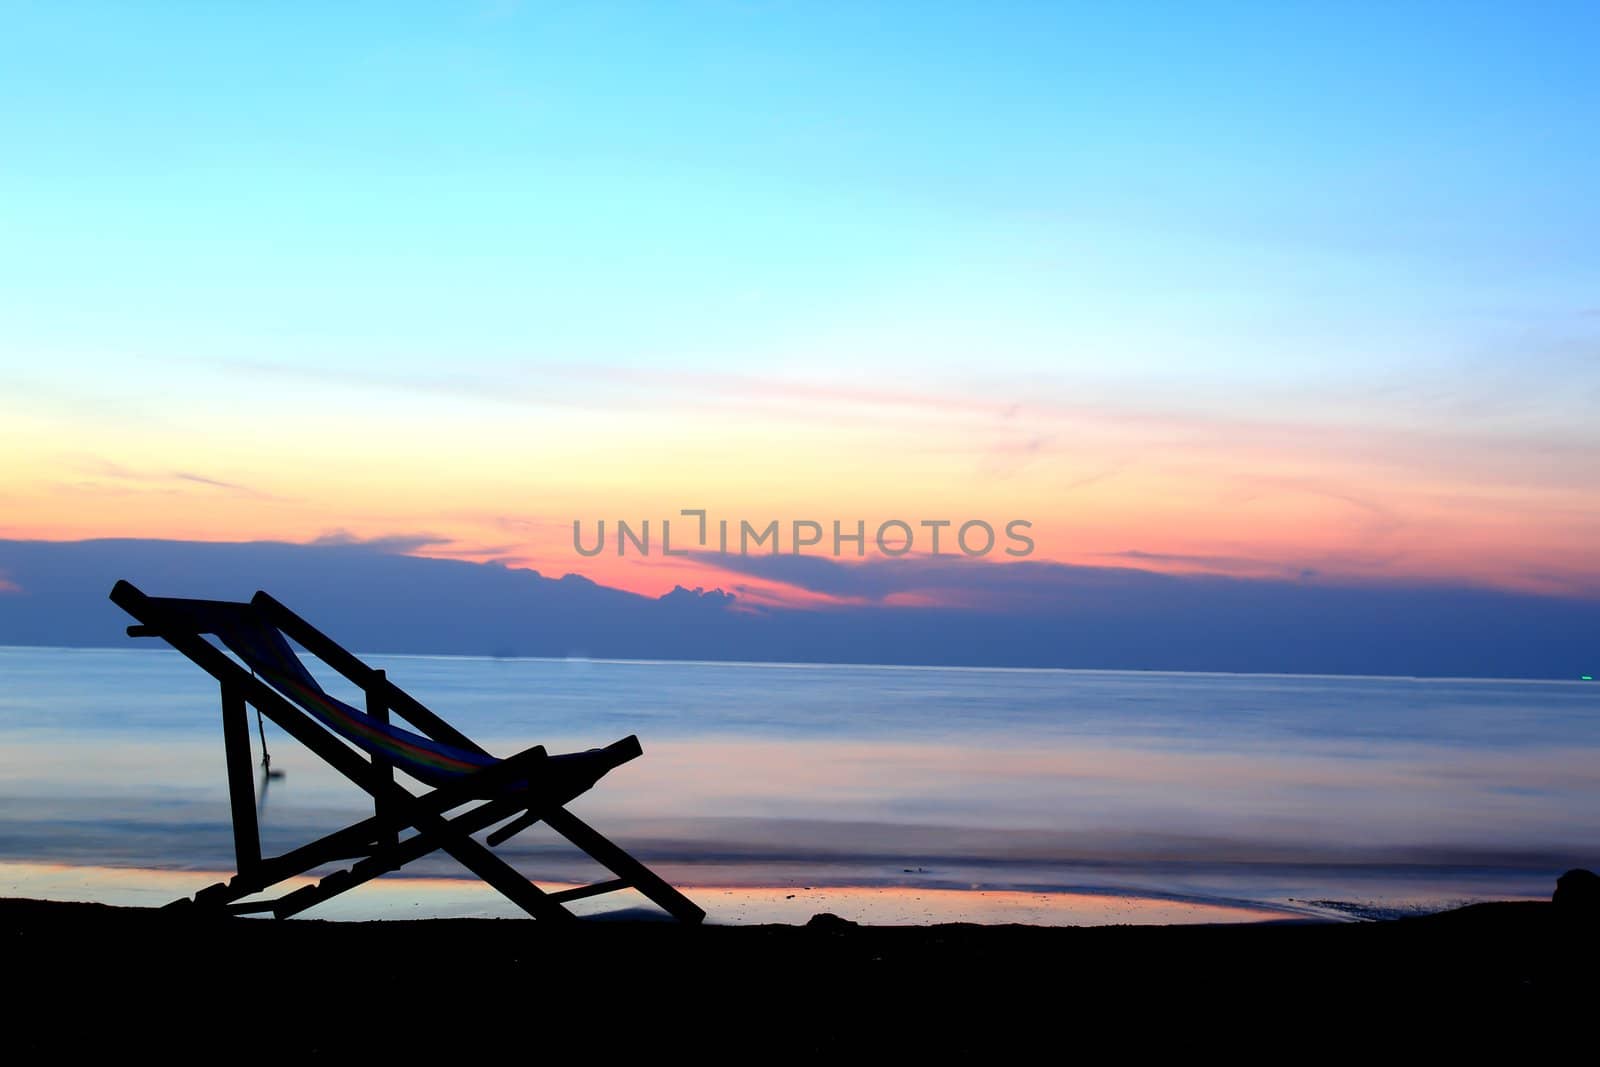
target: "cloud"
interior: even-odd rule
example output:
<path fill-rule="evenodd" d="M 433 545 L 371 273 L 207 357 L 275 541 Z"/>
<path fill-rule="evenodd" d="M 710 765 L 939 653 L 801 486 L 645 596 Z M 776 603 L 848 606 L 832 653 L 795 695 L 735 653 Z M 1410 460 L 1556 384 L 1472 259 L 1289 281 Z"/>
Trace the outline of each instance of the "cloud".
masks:
<path fill-rule="evenodd" d="M 0 372 L 0 396 L 18 406 L 17 401 L 24 401 L 30 411 L 54 412 L 85 420 L 102 427 L 115 424 L 141 429 L 165 426 L 168 420 L 149 406 L 130 404 L 124 396 L 84 388 L 82 382 L 87 375 L 78 375 L 66 381 L 49 381 L 8 372 Z M 72 361 L 60 360 L 57 367 L 69 367 Z"/>
<path fill-rule="evenodd" d="M 325 533 L 306 543 L 309 547 L 346 547 L 367 549 L 381 553 L 401 555 L 413 553 L 423 548 L 453 543 L 451 538 L 425 533 L 379 535 L 374 537 L 361 537 L 343 529 L 337 529 Z"/>
<path fill-rule="evenodd" d="M 817 555 L 692 553 L 694 559 L 718 570 L 774 583 L 826 598 L 819 606 L 843 609 L 862 606 L 947 608 L 1028 616 L 1101 611 L 1120 616 L 1135 610 L 1158 615 L 1181 604 L 1192 607 L 1210 598 L 1238 607 L 1258 602 L 1276 605 L 1318 589 L 1335 601 L 1344 596 L 1369 596 L 1376 602 L 1394 596 L 1445 597 L 1451 593 L 1496 595 L 1490 588 L 1422 580 L 1334 579 L 1313 565 L 1276 563 L 1243 557 L 1151 552 L 1134 549 L 1106 555 L 1135 562 L 1191 567 L 1207 572 L 1175 574 L 1134 566 L 1094 566 L 1035 560 L 999 560 L 940 555 L 846 560 Z M 1594 596 L 1594 589 L 1571 590 L 1580 599 Z"/>
<path fill-rule="evenodd" d="M 763 579 L 829 597 L 868 601 L 881 601 L 895 593 L 906 592 L 915 579 L 911 570 L 904 566 L 874 567 L 868 564 L 846 564 L 828 557 L 802 554 L 753 555 L 696 551 L 691 557 L 722 571 Z M 909 559 L 882 561 L 891 564 L 909 564 Z"/>
<path fill-rule="evenodd" d="M 1363 527 L 1367 539 L 1378 539 L 1400 530 L 1406 524 L 1394 510 L 1371 496 L 1351 489 L 1344 485 L 1326 478 L 1306 477 L 1269 477 L 1258 475 L 1243 475 L 1241 481 L 1261 488 L 1268 494 L 1302 494 L 1329 500 L 1346 505 L 1364 516 Z M 1248 494 L 1240 498 L 1247 501 L 1257 498 Z"/>
<path fill-rule="evenodd" d="M 68 486 L 77 489 L 96 489 L 115 492 L 146 492 L 169 493 L 178 491 L 187 486 L 198 486 L 265 500 L 281 499 L 273 494 L 239 483 L 188 470 L 155 471 L 134 469 L 100 456 L 88 456 L 76 460 L 76 467 L 92 476 L 111 480 L 115 485 L 106 486 L 102 483 L 82 482 Z"/>
<path fill-rule="evenodd" d="M 171 474 L 175 479 L 233 492 L 244 495 L 266 499 L 276 499 L 272 495 L 245 485 L 209 477 L 196 473 L 184 471 L 176 471 Z"/>
<path fill-rule="evenodd" d="M 1055 436 L 1048 434 L 1032 434 L 1019 438 L 1011 437 L 998 440 L 987 446 L 980 462 L 980 472 L 987 480 L 1006 479 L 1040 458 L 1049 454 Z"/>
<path fill-rule="evenodd" d="M 1059 491 L 1065 492 L 1087 487 L 1115 476 L 1126 469 L 1127 464 L 1118 464 L 1087 475 L 1069 481 L 1059 487 Z"/>
<path fill-rule="evenodd" d="M 444 374 L 410 374 L 393 370 L 374 371 L 352 370 L 327 365 L 311 366 L 251 360 L 227 360 L 213 363 L 219 370 L 279 381 L 299 381 L 364 390 L 376 388 L 504 403 L 559 407 L 563 400 L 546 389 L 531 389 L 506 377 L 494 375 Z"/>
<path fill-rule="evenodd" d="M 231 360 L 207 362 L 221 372 L 340 385 L 360 390 L 382 388 L 498 404 L 590 410 L 673 410 L 794 419 L 815 425 L 927 427 L 929 448 L 947 450 L 953 420 L 980 436 L 968 449 L 979 461 L 1010 471 L 1074 444 L 1114 437 L 1127 461 L 1207 453 L 1226 460 L 1276 454 L 1312 464 L 1421 470 L 1459 483 L 1565 487 L 1590 483 L 1597 438 L 1586 422 L 1467 420 L 1430 380 L 1335 392 L 1328 389 L 1262 390 L 1253 398 L 1230 394 L 1179 395 L 1150 385 L 1082 383 L 1052 377 L 941 379 L 922 389 L 721 371 L 562 364 L 536 359 L 473 373 L 352 370 L 338 367 Z M 1502 397 L 1506 391 L 1478 387 L 1475 396 Z M 1574 382 L 1565 389 L 1568 395 L 1590 383 Z"/>
<path fill-rule="evenodd" d="M 1015 400 L 974 395 L 971 389 L 906 390 L 700 370 L 661 370 L 633 367 L 560 364 L 530 361 L 522 367 L 505 367 L 483 373 L 414 373 L 390 369 L 375 371 L 233 359 L 203 362 L 225 373 L 239 373 L 270 380 L 296 380 L 363 390 L 375 388 L 519 406 L 613 410 L 656 410 L 665 399 L 677 406 L 709 410 L 783 414 L 816 422 L 878 422 L 887 416 L 935 421 L 962 416 L 999 423 L 1018 418 L 1028 410 Z"/>
<path fill-rule="evenodd" d="M 1291 573 L 1299 571 L 1297 567 L 1284 567 L 1275 563 L 1239 556 L 1153 552 L 1133 549 L 1098 554 L 1099 557 L 1131 560 L 1137 562 L 1199 568 L 1224 573 L 1243 573 L 1256 574 L 1284 571 Z"/>
<path fill-rule="evenodd" d="M 507 650 L 523 655 L 847 663 L 1564 678 L 1595 671 L 1592 634 L 1600 631 L 1600 600 L 1535 596 L 1460 586 L 1161 574 L 1143 570 L 1030 561 L 996 562 L 947 557 L 849 562 L 817 557 L 723 556 L 725 566 L 771 582 L 777 576 L 853 599 L 745 608 L 720 594 L 682 590 L 653 599 L 579 578 L 547 579 L 528 571 L 383 551 L 395 538 L 355 539 L 346 533 L 330 544 L 174 542 L 109 539 L 79 542 L 0 541 L 0 569 L 28 588 L 27 598 L 0 596 L 0 644 L 97 645 L 121 641 L 121 625 L 105 596 L 115 579 L 127 578 L 154 594 L 236 599 L 266 588 L 360 650 L 478 654 Z"/>
<path fill-rule="evenodd" d="M 537 516 L 493 515 L 474 512 L 454 512 L 454 517 L 489 525 L 506 532 L 527 536 L 553 532 L 569 537 L 572 526 L 571 518 L 560 519 Z"/>
<path fill-rule="evenodd" d="M 305 543 L 313 547 L 358 548 L 383 554 L 404 555 L 425 555 L 432 558 L 451 559 L 477 563 L 490 563 L 512 567 L 527 567 L 531 559 L 524 553 L 524 544 L 513 542 L 479 542 L 424 532 L 382 534 L 365 538 L 342 528 L 328 531 Z"/>
<path fill-rule="evenodd" d="M 988 398 L 965 391 L 908 390 L 900 388 L 879 388 L 734 373 L 633 368 L 567 368 L 562 374 L 576 378 L 589 378 L 608 383 L 622 382 L 670 392 L 681 392 L 697 398 L 715 394 L 738 402 L 763 401 L 793 406 L 823 402 L 836 408 L 852 408 L 864 412 L 898 410 L 941 416 L 967 415 L 1012 421 L 1026 410 L 1018 401 Z"/>
<path fill-rule="evenodd" d="M 696 552 L 693 557 L 720 570 L 775 582 L 843 601 L 873 604 L 920 604 L 1016 610 L 1054 606 L 1072 598 L 1132 584 L 1158 585 L 1176 578 L 1134 568 L 1090 567 L 1046 561 L 997 561 L 953 555 L 876 558 L 848 562 L 826 556 L 786 554 L 750 555 Z"/>

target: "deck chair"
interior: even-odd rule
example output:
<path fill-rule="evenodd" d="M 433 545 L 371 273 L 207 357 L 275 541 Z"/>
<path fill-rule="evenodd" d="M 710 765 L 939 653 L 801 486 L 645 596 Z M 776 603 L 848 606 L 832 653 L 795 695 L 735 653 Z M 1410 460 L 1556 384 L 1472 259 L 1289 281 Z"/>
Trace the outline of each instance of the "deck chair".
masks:
<path fill-rule="evenodd" d="M 632 887 L 681 922 L 699 923 L 705 912 L 637 860 L 570 813 L 564 806 L 611 770 L 643 753 L 635 736 L 590 751 L 551 756 L 540 745 L 498 760 L 354 655 L 263 591 L 246 603 L 147 596 L 127 581 L 118 581 L 109 598 L 139 621 L 126 629 L 130 637 L 160 637 L 218 680 L 237 867 L 236 875 L 173 904 L 237 913 L 266 912 L 287 917 L 439 849 L 444 851 L 535 918 L 564 922 L 574 919 L 564 902 Z M 250 704 L 374 798 L 374 815 L 280 855 L 263 857 L 256 814 L 248 716 Z M 490 850 L 541 820 L 616 876 L 594 884 L 546 893 Z M 363 690 L 366 708 L 359 709 L 328 694 L 302 662 L 291 641 Z M 293 877 L 344 859 L 354 864 L 269 901 L 245 901 Z M 428 788 L 416 794 L 395 781 L 396 769 Z M 470 835 L 500 823 L 481 843 Z M 419 732 L 391 723 L 391 713 Z"/>

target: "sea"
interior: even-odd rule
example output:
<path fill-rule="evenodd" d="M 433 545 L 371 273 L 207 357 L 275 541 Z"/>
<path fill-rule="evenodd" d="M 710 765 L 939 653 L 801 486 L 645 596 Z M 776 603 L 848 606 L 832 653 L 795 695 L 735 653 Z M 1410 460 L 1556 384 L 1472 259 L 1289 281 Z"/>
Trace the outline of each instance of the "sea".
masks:
<path fill-rule="evenodd" d="M 366 660 L 489 750 L 505 756 L 537 743 L 554 753 L 597 747 L 634 733 L 645 750 L 572 804 L 574 813 L 655 868 L 722 923 L 801 922 L 820 912 L 871 923 L 1022 922 L 1056 924 L 1356 920 L 1438 910 L 1474 901 L 1547 898 L 1563 870 L 1600 864 L 1600 682 L 448 657 L 373 654 Z M 233 846 L 216 684 L 175 651 L 0 647 L 0 895 L 155 905 L 190 895 L 233 871 Z M 268 720 L 250 722 L 256 762 L 267 751 L 275 777 L 258 771 L 255 796 L 265 851 L 280 852 L 370 813 L 370 800 Z M 516 914 L 516 910 L 440 853 L 303 913 L 329 919 Z M 547 829 L 535 826 L 499 850 L 536 883 L 557 889 L 609 876 Z M 648 913 L 644 900 L 626 891 L 573 905 L 594 917 Z M 324 674 L 328 690 L 359 704 L 355 691 Z"/>

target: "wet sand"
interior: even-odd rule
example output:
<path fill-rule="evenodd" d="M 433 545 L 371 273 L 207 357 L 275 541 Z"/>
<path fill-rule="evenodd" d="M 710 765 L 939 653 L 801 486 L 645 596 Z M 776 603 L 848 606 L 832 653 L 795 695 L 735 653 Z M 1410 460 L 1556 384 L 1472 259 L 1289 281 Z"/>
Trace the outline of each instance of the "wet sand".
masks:
<path fill-rule="evenodd" d="M 952 889 L 923 885 L 691 885 L 680 882 L 677 887 L 706 911 L 708 924 L 804 924 L 814 913 L 829 912 L 865 925 L 925 925 L 960 922 L 1029 924 L 1042 926 L 1248 922 L 1298 917 L 1337 918 L 1338 912 L 1309 904 L 1281 905 L 1135 892 Z M 0 861 L 0 896 L 59 901 L 89 901 L 120 906 L 159 907 L 231 877 L 226 872 L 173 871 Z M 303 918 L 348 921 L 442 918 L 523 918 L 526 914 L 486 884 L 469 878 L 383 877 L 314 907 Z M 609 912 L 641 909 L 661 915 L 644 897 L 630 890 L 574 902 L 568 906 L 580 916 L 604 918 Z M 313 877 L 286 879 L 279 893 L 316 883 Z M 542 882 L 547 892 L 571 887 L 568 883 Z"/>
<path fill-rule="evenodd" d="M 1393 1039 L 1397 1032 L 1434 1043 L 1500 1035 L 1528 1042 L 1587 1024 L 1597 993 L 1595 926 L 1574 924 L 1543 902 L 1481 904 L 1432 916 L 1360 923 L 1297 921 L 1217 925 L 1057 927 L 1006 925 L 859 926 L 824 920 L 807 925 L 702 926 L 636 921 L 587 922 L 565 930 L 513 918 L 367 922 L 207 918 L 173 911 L 6 899 L 0 910 L 10 990 L 10 1046 L 30 1052 L 151 1050 L 168 1059 L 449 1053 L 455 1063 L 502 1057 L 535 1060 L 556 1047 L 603 1055 L 631 1048 L 762 1061 L 855 1051 L 909 1055 L 1086 1049 L 1090 1038 L 1113 1040 L 1124 1053 L 1187 1043 L 1223 1051 L 1281 1034 L 1319 1045 Z"/>

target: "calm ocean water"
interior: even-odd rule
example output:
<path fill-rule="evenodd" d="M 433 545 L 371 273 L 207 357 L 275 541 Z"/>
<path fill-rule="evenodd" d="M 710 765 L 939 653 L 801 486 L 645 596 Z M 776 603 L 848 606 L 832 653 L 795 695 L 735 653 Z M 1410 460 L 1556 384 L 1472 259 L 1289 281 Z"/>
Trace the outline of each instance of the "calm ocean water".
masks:
<path fill-rule="evenodd" d="M 1504 897 L 1546 896 L 1561 870 L 1600 862 L 1600 683 L 483 659 L 373 655 L 368 661 L 492 750 L 588 748 L 636 732 L 646 756 L 615 771 L 573 808 L 676 881 L 714 896 L 756 891 L 803 906 L 870 892 L 942 918 L 1011 916 L 995 902 L 1075 894 L 1084 898 L 1362 914 Z M 172 896 L 191 892 L 233 864 L 216 697 L 208 678 L 172 651 L 0 648 L 0 864 L 11 873 L 0 892 L 30 891 L 44 870 L 85 898 L 121 900 L 138 885 Z M 259 797 L 267 850 L 286 848 L 361 813 L 363 797 L 267 722 L 273 765 L 287 772 Z M 540 880 L 580 880 L 596 873 L 535 831 L 516 840 L 506 855 Z M 488 906 L 461 882 L 434 882 L 430 891 L 448 899 L 456 886 L 466 911 Z M 443 878 L 460 873 L 446 857 L 407 870 Z"/>

